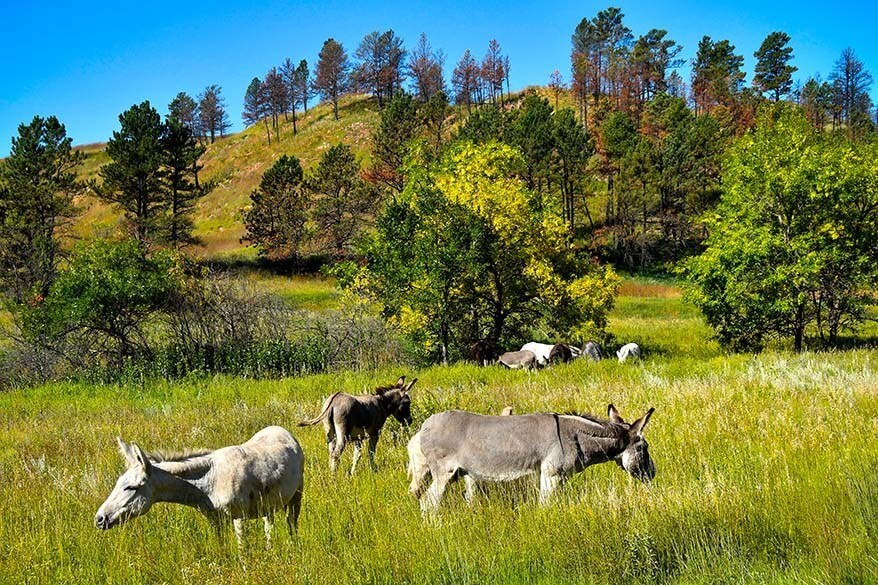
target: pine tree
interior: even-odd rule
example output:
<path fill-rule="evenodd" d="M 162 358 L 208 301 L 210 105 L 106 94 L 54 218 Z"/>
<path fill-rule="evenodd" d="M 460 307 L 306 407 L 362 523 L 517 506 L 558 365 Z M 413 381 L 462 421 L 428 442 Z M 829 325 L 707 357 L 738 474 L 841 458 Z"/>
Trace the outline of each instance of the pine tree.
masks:
<path fill-rule="evenodd" d="M 222 88 L 217 85 L 209 85 L 199 97 L 199 115 L 203 134 L 210 137 L 210 142 L 213 143 L 218 135 L 222 137 L 230 126 L 229 118 L 225 106 L 225 101 L 221 94 Z"/>
<path fill-rule="evenodd" d="M 350 147 L 339 143 L 325 152 L 317 167 L 307 181 L 308 187 L 315 199 L 312 214 L 312 219 L 325 249 L 337 256 L 343 256 L 346 252 L 361 228 L 367 212 L 374 211 L 375 192 L 360 178 L 360 168 Z"/>
<path fill-rule="evenodd" d="M 176 118 L 191 128 L 197 138 L 200 134 L 199 129 L 200 122 L 199 118 L 198 105 L 193 98 L 185 92 L 179 92 L 169 104 L 168 108 L 169 112 L 169 117 Z"/>
<path fill-rule="evenodd" d="M 246 127 L 249 127 L 259 123 L 260 121 L 264 122 L 267 135 L 268 144 L 271 145 L 271 133 L 267 121 L 267 102 L 264 85 L 258 77 L 254 77 L 249 85 L 245 94 L 244 107 L 242 114 L 242 119 Z"/>
<path fill-rule="evenodd" d="M 440 92 L 444 92 L 445 85 L 443 77 L 444 53 L 440 51 L 434 51 L 427 40 L 426 35 L 422 32 L 417 46 L 410 56 L 408 66 L 409 75 L 413 81 L 415 93 L 419 100 L 426 102 L 434 95 Z"/>
<path fill-rule="evenodd" d="M 466 104 L 468 113 L 471 113 L 471 107 L 476 98 L 476 94 L 479 81 L 479 67 L 468 48 L 458 62 L 453 71 L 452 82 L 452 86 L 454 93 L 455 103 L 460 104 Z"/>
<path fill-rule="evenodd" d="M 839 109 L 841 120 L 846 126 L 850 137 L 856 137 L 861 126 L 870 124 L 871 98 L 868 93 L 873 81 L 872 75 L 851 48 L 846 48 L 836 62 L 830 78 L 835 94 L 835 101 Z"/>
<path fill-rule="evenodd" d="M 338 121 L 338 98 L 347 91 L 349 81 L 348 76 L 349 65 L 348 58 L 341 44 L 330 37 L 324 44 L 319 54 L 313 84 L 314 89 L 322 95 L 324 100 L 330 100 L 333 105 L 334 118 Z"/>
<path fill-rule="evenodd" d="M 296 82 L 297 88 L 297 93 L 303 104 L 304 113 L 307 114 L 308 108 L 308 100 L 312 95 L 312 87 L 310 81 L 310 71 L 306 60 L 302 59 L 297 68 Z"/>
<path fill-rule="evenodd" d="M 303 183 L 303 173 L 297 157 L 282 155 L 273 166 L 264 173 L 259 186 L 251 195 L 251 205 L 243 214 L 246 234 L 242 241 L 250 242 L 259 248 L 259 254 L 272 258 L 290 258 L 296 255 L 307 235 L 306 226 L 308 207 L 308 195 Z"/>
<path fill-rule="evenodd" d="M 792 87 L 792 75 L 799 69 L 788 64 L 793 57 L 793 49 L 789 46 L 790 38 L 786 32 L 771 32 L 762 43 L 760 47 L 754 54 L 757 60 L 752 84 L 763 93 L 770 93 L 772 98 L 776 102 L 789 93 Z"/>
<path fill-rule="evenodd" d="M 116 205 L 122 209 L 133 236 L 142 248 L 147 249 L 159 236 L 166 200 L 163 187 L 164 173 L 163 132 L 164 128 L 159 114 L 147 100 L 123 112 L 119 117 L 121 129 L 113 132 L 105 150 L 112 161 L 101 168 L 100 173 L 103 182 L 96 191 L 101 200 Z"/>
<path fill-rule="evenodd" d="M 22 124 L 18 127 L 18 136 L 13 138 L 10 154 L 0 166 L 0 288 L 14 304 L 44 298 L 55 278 L 62 251 L 60 240 L 75 212 L 73 199 L 85 190 L 85 185 L 78 180 L 76 169 L 85 158 L 85 154 L 73 150 L 65 128 L 54 116 L 44 118 L 37 116 L 28 125 Z"/>
<path fill-rule="evenodd" d="M 171 117 L 166 121 L 162 140 L 164 175 L 164 184 L 166 215 L 164 240 L 176 249 L 194 241 L 192 236 L 193 224 L 192 216 L 197 200 L 209 193 L 213 188 L 213 183 L 199 183 L 198 172 L 204 167 L 197 162 L 206 150 L 204 146 L 199 145 L 190 127 L 176 118 Z"/>

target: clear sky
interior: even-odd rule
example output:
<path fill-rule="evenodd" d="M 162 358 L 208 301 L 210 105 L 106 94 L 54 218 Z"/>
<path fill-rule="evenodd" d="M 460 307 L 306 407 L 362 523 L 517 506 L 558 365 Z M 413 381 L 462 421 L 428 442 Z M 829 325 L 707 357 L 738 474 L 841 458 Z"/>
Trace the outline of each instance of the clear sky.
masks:
<path fill-rule="evenodd" d="M 226 1 L 68 2 L 0 0 L 0 52 L 0 156 L 6 156 L 18 124 L 38 115 L 57 115 L 77 144 L 105 141 L 118 126 L 118 113 L 147 98 L 163 113 L 176 92 L 183 90 L 194 96 L 211 82 L 222 86 L 235 131 L 242 127 L 239 113 L 248 81 L 289 57 L 296 62 L 304 57 L 312 65 L 325 38 L 339 39 L 351 56 L 364 33 L 391 28 L 412 48 L 421 32 L 446 53 L 446 78 L 466 47 L 481 59 L 491 38 L 496 38 L 510 59 L 512 89 L 544 83 L 555 68 L 569 78 L 570 35 L 578 22 L 609 6 L 620 6 L 635 37 L 652 28 L 664 28 L 682 46 L 685 59 L 693 58 L 701 35 L 730 40 L 744 57 L 748 84 L 752 78 L 753 54 L 769 31 L 782 30 L 791 35 L 799 79 L 819 72 L 825 79 L 844 47 L 851 46 L 878 80 L 878 46 L 875 27 L 878 1 L 848 0 L 837 4 L 807 0 L 684 0 L 676 2 L 621 0 L 602 2 L 539 2 L 515 0 L 456 3 L 391 0 L 337 0 L 251 3 Z M 680 73 L 688 80 L 688 66 Z"/>

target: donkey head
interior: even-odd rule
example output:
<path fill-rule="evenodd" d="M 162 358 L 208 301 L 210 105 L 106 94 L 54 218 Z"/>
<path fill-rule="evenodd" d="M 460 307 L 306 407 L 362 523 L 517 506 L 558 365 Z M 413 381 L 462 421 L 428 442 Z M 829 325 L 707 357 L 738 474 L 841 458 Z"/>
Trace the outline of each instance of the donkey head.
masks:
<path fill-rule="evenodd" d="M 386 412 L 394 416 L 402 426 L 407 426 L 412 423 L 411 410 L 411 399 L 409 393 L 411 389 L 417 380 L 417 377 L 405 385 L 405 376 L 400 377 L 395 385 L 388 388 L 379 389 L 378 394 L 382 401 L 383 406 Z"/>
<path fill-rule="evenodd" d="M 610 422 L 620 425 L 627 431 L 627 445 L 620 455 L 615 458 L 616 463 L 634 477 L 645 482 L 651 481 L 656 476 L 656 467 L 649 454 L 647 442 L 643 436 L 642 432 L 654 411 L 654 408 L 650 408 L 645 415 L 630 424 L 625 422 L 614 406 L 611 403 L 608 407 L 608 415 Z"/>
<path fill-rule="evenodd" d="M 145 514 L 155 501 L 155 489 L 151 477 L 153 469 L 152 465 L 145 453 L 134 443 L 125 443 L 121 438 L 117 438 L 118 445 L 121 453 L 126 462 L 127 469 L 118 479 L 112 491 L 97 512 L 94 522 L 97 529 L 105 530 L 123 523 L 132 518 Z"/>

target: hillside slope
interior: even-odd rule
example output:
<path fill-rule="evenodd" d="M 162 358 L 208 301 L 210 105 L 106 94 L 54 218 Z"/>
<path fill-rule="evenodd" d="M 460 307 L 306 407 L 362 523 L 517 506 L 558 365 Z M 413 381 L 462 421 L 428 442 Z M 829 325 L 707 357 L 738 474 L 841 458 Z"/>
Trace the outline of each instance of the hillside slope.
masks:
<path fill-rule="evenodd" d="M 347 96 L 339 103 L 339 121 L 333 119 L 331 104 L 315 106 L 297 121 L 298 133 L 294 136 L 292 122 L 281 119 L 280 140 L 268 144 L 264 125 L 258 125 L 225 137 L 208 146 L 202 160 L 204 167 L 201 178 L 218 181 L 218 187 L 198 203 L 195 214 L 195 235 L 201 243 L 192 250 L 195 254 L 210 258 L 253 255 L 253 250 L 240 243 L 244 231 L 240 216 L 241 209 L 247 205 L 250 193 L 257 186 L 264 171 L 284 153 L 298 156 L 306 171 L 317 163 L 325 150 L 340 142 L 351 147 L 363 165 L 367 161 L 371 150 L 370 135 L 378 120 L 377 103 L 366 96 Z M 74 235 L 84 238 L 112 235 L 120 230 L 121 213 L 88 194 L 77 201 L 81 211 L 73 227 Z M 102 144 L 79 147 L 88 156 L 80 171 L 81 177 L 98 180 L 100 168 L 109 161 Z"/>

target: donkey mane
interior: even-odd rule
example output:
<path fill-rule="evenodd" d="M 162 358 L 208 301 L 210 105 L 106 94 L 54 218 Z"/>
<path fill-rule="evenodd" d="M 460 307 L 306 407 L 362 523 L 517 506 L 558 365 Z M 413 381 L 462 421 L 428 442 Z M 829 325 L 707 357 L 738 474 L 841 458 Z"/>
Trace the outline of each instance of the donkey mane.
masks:
<path fill-rule="evenodd" d="M 394 384 L 392 385 L 376 387 L 374 394 L 380 396 L 392 391 L 400 389 L 400 386 Z"/>
<path fill-rule="evenodd" d="M 149 460 L 154 463 L 173 462 L 184 462 L 213 453 L 213 450 L 205 449 L 185 449 L 181 451 L 171 451 L 159 450 L 147 453 Z"/>
<path fill-rule="evenodd" d="M 559 415 L 582 419 L 592 424 L 585 425 L 584 429 L 591 435 L 596 437 L 613 438 L 618 438 L 626 435 L 626 430 L 620 425 L 588 413 L 564 412 Z M 596 424 L 600 428 L 594 428 Z"/>

